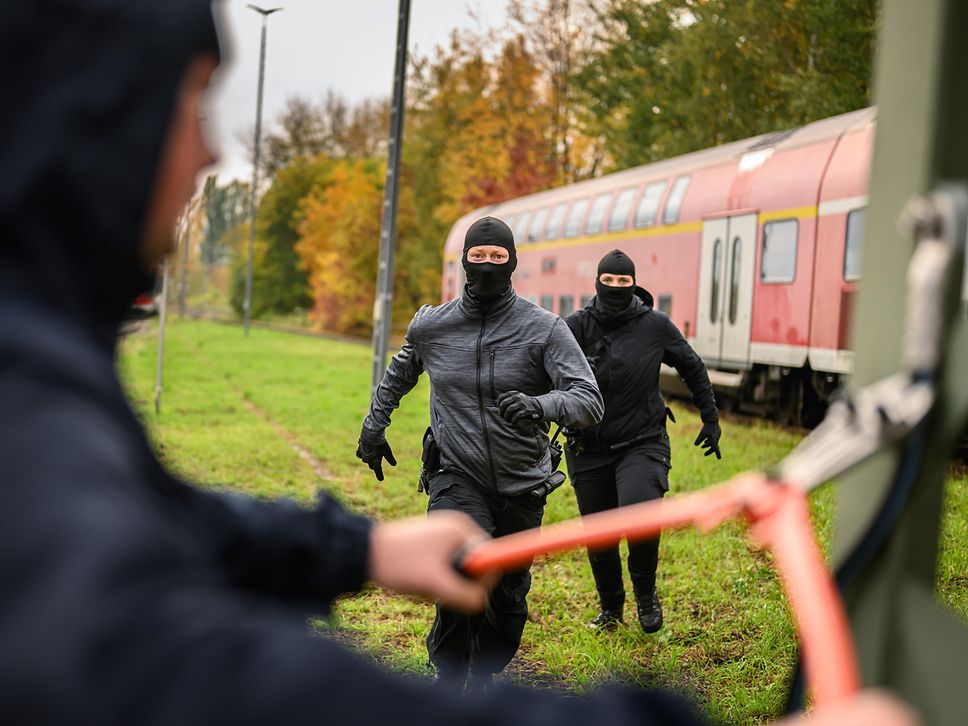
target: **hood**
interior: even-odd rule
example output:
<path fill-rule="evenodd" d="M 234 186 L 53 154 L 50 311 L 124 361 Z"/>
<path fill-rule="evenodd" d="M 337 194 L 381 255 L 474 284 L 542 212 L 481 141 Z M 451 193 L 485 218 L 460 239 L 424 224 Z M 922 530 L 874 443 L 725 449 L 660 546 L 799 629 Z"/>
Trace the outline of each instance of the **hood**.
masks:
<path fill-rule="evenodd" d="M 219 53 L 211 0 L 31 0 L 6 7 L 0 29 L 0 54 L 4 61 L 3 96 L 9 104 L 0 118 L 0 292 L 7 299 L 41 305 L 69 318 L 102 343 L 112 346 L 117 327 L 134 296 L 152 285 L 152 272 L 143 268 L 138 256 L 147 208 L 177 94 L 189 60 L 203 52 Z"/>
<path fill-rule="evenodd" d="M 654 298 L 650 292 L 641 286 L 635 285 L 635 296 L 643 302 L 646 307 L 650 308 L 654 308 Z"/>

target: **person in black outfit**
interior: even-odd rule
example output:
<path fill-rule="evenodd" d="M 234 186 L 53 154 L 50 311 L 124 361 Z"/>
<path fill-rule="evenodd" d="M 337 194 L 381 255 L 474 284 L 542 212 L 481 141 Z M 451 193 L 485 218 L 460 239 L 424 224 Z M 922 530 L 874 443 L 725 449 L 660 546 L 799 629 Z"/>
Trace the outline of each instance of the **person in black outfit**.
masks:
<path fill-rule="evenodd" d="M 461 297 L 439 306 L 421 306 L 408 327 L 406 344 L 392 359 L 362 426 L 357 455 L 382 479 L 382 460 L 396 464 L 385 434 L 393 411 L 426 371 L 431 383 L 430 422 L 440 459 L 428 473 L 428 511 L 454 510 L 468 513 L 489 535 L 500 536 L 540 526 L 549 479 L 557 474 L 549 452 L 548 421 L 575 427 L 595 424 L 602 417 L 602 399 L 584 355 L 561 318 L 516 295 L 511 280 L 517 262 L 512 230 L 501 220 L 484 216 L 467 228 L 462 259 L 468 282 Z M 493 675 L 507 667 L 518 648 L 528 616 L 527 597 L 531 581 L 528 567 L 504 574 L 493 590 L 484 613 L 468 615 L 439 605 L 427 642 L 428 654 L 441 680 L 478 690 L 490 686 Z"/>
<path fill-rule="evenodd" d="M 599 261 L 595 296 L 586 307 L 571 314 L 566 321 L 592 365 L 605 402 L 605 413 L 600 425 L 573 433 L 566 455 L 569 473 L 582 515 L 660 498 L 669 490 L 668 473 L 672 463 L 666 419 L 674 420 L 659 391 L 660 364 L 673 365 L 688 385 L 704 426 L 695 442 L 720 459 L 719 439 L 721 434 L 714 395 L 704 364 L 666 315 L 653 309 L 652 295 L 635 284 L 634 262 L 620 250 L 612 250 Z M 636 600 L 639 624 L 650 634 L 662 628 L 663 614 L 655 585 L 659 539 L 629 544 L 628 568 Z M 623 619 L 625 592 L 618 546 L 588 552 L 601 610 L 591 624 L 595 629 L 613 630 Z"/>

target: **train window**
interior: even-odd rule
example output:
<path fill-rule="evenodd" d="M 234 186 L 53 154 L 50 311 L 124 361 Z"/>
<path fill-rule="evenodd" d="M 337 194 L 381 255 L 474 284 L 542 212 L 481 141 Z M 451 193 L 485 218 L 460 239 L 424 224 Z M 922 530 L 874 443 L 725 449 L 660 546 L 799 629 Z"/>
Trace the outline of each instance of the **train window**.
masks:
<path fill-rule="evenodd" d="M 861 249 L 866 223 L 866 208 L 861 208 L 850 212 L 847 217 L 844 262 L 844 279 L 848 281 L 860 279 L 861 275 Z"/>
<path fill-rule="evenodd" d="M 798 230 L 798 221 L 792 219 L 766 223 L 763 228 L 760 280 L 765 283 L 789 283 L 795 280 Z"/>
<path fill-rule="evenodd" d="M 735 237 L 733 242 L 730 277 L 730 298 L 728 312 L 729 321 L 732 326 L 736 323 L 740 282 L 740 271 L 741 241 L 739 237 Z"/>
<path fill-rule="evenodd" d="M 516 244 L 520 244 L 526 242 L 526 235 L 531 215 L 531 211 L 527 211 L 520 214 L 517 219 L 516 223 L 512 229 L 514 238 Z"/>
<path fill-rule="evenodd" d="M 567 208 L 567 202 L 562 202 L 555 206 L 552 210 L 549 215 L 547 226 L 545 230 L 544 239 L 549 240 L 558 239 L 561 235 L 561 227 L 565 212 Z"/>
<path fill-rule="evenodd" d="M 659 181 L 648 185 L 643 193 L 638 205 L 635 216 L 634 225 L 636 228 L 647 227 L 654 225 L 656 220 L 659 203 L 667 185 L 667 181 Z"/>
<path fill-rule="evenodd" d="M 515 226 L 516 214 L 512 214 L 502 218 L 503 220 L 512 231 L 514 230 Z"/>
<path fill-rule="evenodd" d="M 545 207 L 538 210 L 534 215 L 530 224 L 526 240 L 528 242 L 535 242 L 541 239 L 541 233 L 547 219 L 549 208 Z"/>
<path fill-rule="evenodd" d="M 545 294 L 540 296 L 540 306 L 545 309 L 549 311 L 553 311 L 554 299 L 554 295 Z"/>
<path fill-rule="evenodd" d="M 589 305 L 593 297 L 594 296 L 586 294 L 581 296 L 581 307 L 583 308 Z"/>
<path fill-rule="evenodd" d="M 609 203 L 613 195 L 611 191 L 597 196 L 591 206 L 585 230 L 585 235 L 590 235 L 600 233 L 603 227 L 605 214 Z"/>
<path fill-rule="evenodd" d="M 585 198 L 574 202 L 569 212 L 564 226 L 563 235 L 566 239 L 577 236 L 579 232 L 581 222 L 588 207 L 589 203 L 589 199 Z"/>
<path fill-rule="evenodd" d="M 661 294 L 658 299 L 658 305 L 657 309 L 661 312 L 671 317 L 672 299 L 672 294 Z"/>
<path fill-rule="evenodd" d="M 556 268 L 556 259 L 552 257 L 550 258 L 546 258 L 542 260 L 541 269 L 543 273 L 553 273 Z"/>
<path fill-rule="evenodd" d="M 635 194 L 637 190 L 634 186 L 621 191 L 618 195 L 612 209 L 607 230 L 611 232 L 625 230 L 628 225 L 628 220 Z"/>
<path fill-rule="evenodd" d="M 571 314 L 574 310 L 574 295 L 562 295 L 559 299 L 559 315 L 564 318 Z"/>
<path fill-rule="evenodd" d="M 720 284 L 720 273 L 722 257 L 722 240 L 717 238 L 714 243 L 712 262 L 711 296 L 710 311 L 710 322 L 717 323 L 719 312 Z"/>
<path fill-rule="evenodd" d="M 675 181 L 666 202 L 663 218 L 663 224 L 674 224 L 678 219 L 681 207 L 690 179 L 688 176 L 680 176 Z"/>
<path fill-rule="evenodd" d="M 529 294 L 526 299 L 533 304 L 536 304 L 536 296 L 533 294 Z"/>

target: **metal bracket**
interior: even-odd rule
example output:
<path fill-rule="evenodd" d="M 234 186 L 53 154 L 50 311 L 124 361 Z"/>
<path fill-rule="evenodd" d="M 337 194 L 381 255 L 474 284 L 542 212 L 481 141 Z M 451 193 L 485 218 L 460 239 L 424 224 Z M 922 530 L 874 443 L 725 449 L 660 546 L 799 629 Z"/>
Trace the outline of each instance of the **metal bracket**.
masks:
<path fill-rule="evenodd" d="M 832 404 L 825 419 L 777 468 L 776 477 L 790 485 L 806 490 L 814 488 L 861 462 L 883 448 L 901 439 L 926 417 L 935 402 L 935 377 L 944 349 L 943 332 L 948 311 L 951 264 L 964 254 L 968 232 L 968 191 L 964 185 L 946 185 L 927 197 L 914 197 L 906 207 L 899 223 L 917 239 L 917 245 L 908 267 L 907 284 L 907 311 L 903 349 L 904 371 L 875 383 Z M 968 283 L 967 268 L 964 282 Z"/>

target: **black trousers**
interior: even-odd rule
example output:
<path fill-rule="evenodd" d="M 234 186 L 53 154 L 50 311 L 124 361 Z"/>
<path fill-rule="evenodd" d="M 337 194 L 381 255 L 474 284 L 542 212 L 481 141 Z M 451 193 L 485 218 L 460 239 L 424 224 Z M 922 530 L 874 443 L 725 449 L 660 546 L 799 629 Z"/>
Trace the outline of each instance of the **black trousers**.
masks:
<path fill-rule="evenodd" d="M 461 677 L 468 673 L 491 674 L 499 672 L 508 664 L 518 649 L 528 614 L 526 598 L 531 582 L 529 568 L 504 574 L 492 591 L 484 613 L 469 615 L 453 611 L 438 605 L 435 620 L 427 639 L 428 657 L 442 675 Z M 528 494 L 514 497 L 506 497 L 494 493 L 461 474 L 444 471 L 431 480 L 428 511 L 455 510 L 465 512 L 492 536 L 500 536 L 539 526 L 543 515 L 544 499 L 535 498 Z"/>
<path fill-rule="evenodd" d="M 570 479 L 574 487 L 580 512 L 583 516 L 623 506 L 661 498 L 668 490 L 668 466 L 661 456 L 650 454 L 645 447 L 639 446 L 615 454 L 586 452 L 576 456 L 569 451 L 567 458 Z M 602 608 L 608 610 L 620 610 L 625 600 L 620 549 L 616 546 L 587 552 Z M 638 596 L 647 597 L 655 587 L 659 541 L 658 538 L 629 544 L 628 568 L 634 591 Z"/>

